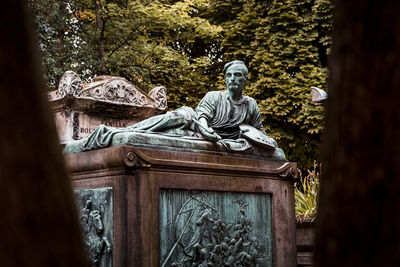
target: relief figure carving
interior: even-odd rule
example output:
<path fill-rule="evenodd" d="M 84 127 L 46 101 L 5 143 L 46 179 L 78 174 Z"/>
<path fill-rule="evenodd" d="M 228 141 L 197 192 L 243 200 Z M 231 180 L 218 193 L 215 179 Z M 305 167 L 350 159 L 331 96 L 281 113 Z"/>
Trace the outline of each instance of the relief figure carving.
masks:
<path fill-rule="evenodd" d="M 107 238 L 104 235 L 104 225 L 102 219 L 102 210 L 92 209 L 92 200 L 87 200 L 85 207 L 81 210 L 81 223 L 84 234 L 84 242 L 87 250 L 89 254 L 89 259 L 92 266 L 99 266 L 99 264 L 104 252 L 110 254 L 112 250 L 111 245 Z M 103 209 L 102 205 L 100 209 Z"/>
<path fill-rule="evenodd" d="M 231 200 L 237 211 L 226 218 L 206 195 L 208 194 L 201 194 L 197 195 L 192 195 L 182 206 L 176 215 L 175 219 L 168 224 L 175 224 L 176 237 L 173 245 L 165 251 L 165 256 L 161 259 L 160 266 L 197 266 L 201 267 L 210 266 L 232 266 L 236 267 L 253 266 L 269 266 L 271 257 L 269 256 L 270 251 L 268 242 L 259 239 L 254 230 L 255 224 L 254 220 L 247 215 L 247 209 L 248 203 L 242 199 Z"/>
<path fill-rule="evenodd" d="M 113 231 L 113 218 L 112 187 L 104 187 L 106 188 L 84 189 L 75 190 L 75 194 L 77 203 L 80 203 L 80 220 L 84 243 L 89 261 L 92 267 L 111 267 L 113 263 L 112 251 Z"/>

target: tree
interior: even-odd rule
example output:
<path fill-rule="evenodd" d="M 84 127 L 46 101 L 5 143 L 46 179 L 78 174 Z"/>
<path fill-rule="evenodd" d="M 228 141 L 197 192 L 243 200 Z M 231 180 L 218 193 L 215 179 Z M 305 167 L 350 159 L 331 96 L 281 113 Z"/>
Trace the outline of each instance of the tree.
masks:
<path fill-rule="evenodd" d="M 63 1 L 29 0 L 28 5 L 32 8 L 34 15 L 35 28 L 38 36 L 39 44 L 39 48 L 42 53 L 44 71 L 44 75 L 49 84 L 52 85 L 56 84 L 59 80 L 68 63 L 68 55 L 73 49 L 72 43 L 67 39 L 69 38 L 71 25 L 67 25 L 69 21 L 69 14 L 67 8 L 68 1 Z"/>
<path fill-rule="evenodd" d="M 106 74 L 125 77 L 143 89 L 148 90 L 157 85 L 165 85 L 168 89 L 170 107 L 175 107 L 184 102 L 193 105 L 208 91 L 208 82 L 211 77 L 205 74 L 211 73 L 212 65 L 211 53 L 208 51 L 213 44 L 213 40 L 219 37 L 222 28 L 211 24 L 206 20 L 197 16 L 199 9 L 204 9 L 206 1 L 193 0 L 179 1 L 130 1 L 81 0 L 67 2 L 68 15 L 58 19 L 68 21 L 69 31 L 73 33 L 70 40 L 74 47 L 73 51 L 65 49 L 65 53 L 69 54 L 70 61 L 64 60 L 64 69 L 72 69 L 81 75 L 84 81 L 89 81 L 90 77 Z M 42 18 L 51 19 L 42 3 L 33 6 L 39 15 L 37 20 L 40 28 L 47 24 Z M 50 59 L 54 60 L 57 54 L 44 48 Z M 42 43 L 47 40 L 44 35 L 39 35 Z M 54 78 L 48 80 L 53 87 Z"/>
<path fill-rule="evenodd" d="M 280 1 L 247 1 L 237 0 L 229 4 L 225 1 L 217 1 L 214 5 L 215 13 L 226 20 L 220 22 L 224 29 L 224 37 L 221 45 L 223 49 L 223 61 L 228 61 L 234 59 L 241 59 L 249 64 L 250 77 L 246 93 L 258 101 L 267 133 L 278 140 L 279 145 L 283 148 L 290 160 L 298 161 L 301 168 L 311 167 L 314 159 L 318 157 L 318 148 L 323 127 L 323 111 L 321 107 L 317 107 L 311 102 L 310 93 L 310 86 L 325 88 L 327 75 L 326 60 L 330 45 L 330 26 L 332 7 L 331 2 L 327 0 L 305 1 L 290 0 Z M 230 14 L 231 9 L 235 15 Z"/>
<path fill-rule="evenodd" d="M 400 40 L 394 33 L 400 32 L 400 18 L 398 14 L 400 1 L 386 1 L 336 0 L 332 54 L 330 65 L 331 76 L 329 84 L 329 97 L 327 107 L 327 125 L 324 152 L 324 159 L 326 170 L 322 173 L 320 201 L 316 235 L 317 239 L 315 248 L 316 266 L 398 266 L 400 259 L 400 225 L 399 221 L 400 197 L 398 190 L 400 186 L 400 143 L 399 139 L 400 127 L 399 91 L 400 79 Z"/>
<path fill-rule="evenodd" d="M 0 134 L 1 147 L 0 152 L 1 165 L 0 172 L 0 207 L 3 213 L 0 223 L 0 253 L 2 260 L 2 265 L 11 267 L 18 266 L 44 267 L 55 266 L 90 266 L 85 253 L 78 216 L 70 182 L 65 165 L 55 126 L 41 79 L 39 64 L 34 52 L 30 19 L 26 11 L 26 1 L 4 1 L 0 14 L 0 23 L 5 26 L 0 28 L 1 36 L 7 36 L 7 41 L 0 42 L 0 122 L 4 127 Z"/>

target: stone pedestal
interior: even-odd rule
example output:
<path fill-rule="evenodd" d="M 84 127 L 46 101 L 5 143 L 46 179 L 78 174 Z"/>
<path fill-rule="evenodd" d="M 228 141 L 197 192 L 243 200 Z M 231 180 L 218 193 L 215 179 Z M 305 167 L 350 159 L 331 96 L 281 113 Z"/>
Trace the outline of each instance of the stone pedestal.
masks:
<path fill-rule="evenodd" d="M 241 263 L 245 266 L 280 266 L 285 267 L 296 266 L 296 240 L 293 183 L 292 179 L 297 176 L 296 164 L 285 161 L 275 161 L 227 153 L 217 154 L 205 151 L 193 152 L 151 148 L 144 146 L 117 146 L 104 149 L 67 155 L 66 160 L 72 175 L 73 185 L 79 197 L 82 213 L 81 219 L 84 227 L 91 229 L 91 221 L 97 221 L 97 225 L 103 225 L 103 231 L 86 232 L 86 238 L 100 249 L 96 259 L 105 266 L 191 266 L 211 261 L 214 266 L 220 266 L 217 262 Z"/>

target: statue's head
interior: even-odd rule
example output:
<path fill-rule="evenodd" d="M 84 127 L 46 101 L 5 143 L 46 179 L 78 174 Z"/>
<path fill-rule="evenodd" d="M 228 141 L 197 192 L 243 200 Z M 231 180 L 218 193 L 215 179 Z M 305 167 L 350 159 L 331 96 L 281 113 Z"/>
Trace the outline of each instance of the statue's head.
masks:
<path fill-rule="evenodd" d="M 224 68 L 225 78 L 225 82 L 229 90 L 241 92 L 244 90 L 245 84 L 248 78 L 248 70 L 244 62 L 239 60 L 235 60 L 225 64 Z"/>

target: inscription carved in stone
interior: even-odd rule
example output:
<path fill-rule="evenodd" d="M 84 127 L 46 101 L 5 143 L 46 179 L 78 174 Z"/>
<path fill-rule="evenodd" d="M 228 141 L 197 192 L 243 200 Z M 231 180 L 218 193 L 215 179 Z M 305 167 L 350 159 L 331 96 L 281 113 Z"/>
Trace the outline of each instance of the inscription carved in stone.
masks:
<path fill-rule="evenodd" d="M 84 240 L 91 266 L 95 267 L 105 267 L 112 266 L 113 215 L 112 205 L 112 188 L 98 188 L 96 189 L 85 189 L 75 190 L 76 197 L 79 204 L 80 212 L 80 219 Z"/>
<path fill-rule="evenodd" d="M 160 198 L 160 266 L 263 266 L 272 266 L 271 201 L 270 195 L 264 194 L 221 192 L 202 192 L 171 190 L 161 190 Z"/>

